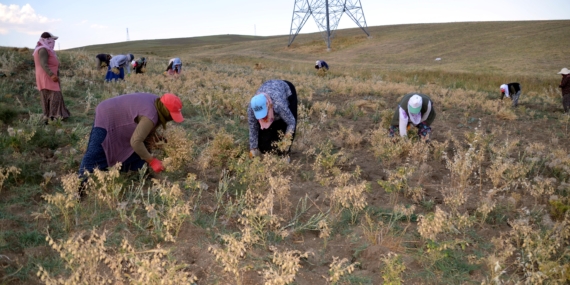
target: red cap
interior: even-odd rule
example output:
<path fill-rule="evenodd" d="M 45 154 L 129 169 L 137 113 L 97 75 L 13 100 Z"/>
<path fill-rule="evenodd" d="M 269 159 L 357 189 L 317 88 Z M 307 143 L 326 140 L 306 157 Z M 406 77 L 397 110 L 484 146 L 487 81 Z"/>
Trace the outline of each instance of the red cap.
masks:
<path fill-rule="evenodd" d="M 184 119 L 181 113 L 182 105 L 182 103 L 179 97 L 175 95 L 170 93 L 165 93 L 160 99 L 164 106 L 168 109 L 173 120 L 178 123 L 179 123 L 185 120 Z"/>

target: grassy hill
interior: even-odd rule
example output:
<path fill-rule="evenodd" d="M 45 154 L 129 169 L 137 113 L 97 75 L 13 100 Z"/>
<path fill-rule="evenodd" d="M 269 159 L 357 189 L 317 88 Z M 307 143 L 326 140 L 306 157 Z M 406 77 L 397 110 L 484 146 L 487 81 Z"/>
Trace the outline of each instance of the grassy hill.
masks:
<path fill-rule="evenodd" d="M 296 38 L 291 47 L 287 47 L 288 36 L 260 37 L 232 35 L 223 35 L 204 37 L 123 42 L 122 43 L 88 46 L 81 49 L 91 53 L 124 53 L 128 52 L 145 55 L 154 54 L 167 57 L 186 54 L 196 57 L 207 57 L 242 56 L 260 59 L 267 58 L 278 60 L 280 64 L 311 62 L 316 58 L 322 58 L 335 66 L 365 68 L 376 72 L 397 71 L 444 70 L 448 72 L 491 73 L 499 75 L 536 75 L 547 76 L 569 64 L 564 40 L 570 32 L 569 21 L 555 21 L 497 22 L 478 22 L 400 25 L 368 27 L 372 38 L 368 38 L 359 28 L 339 30 L 332 42 L 332 51 L 328 52 L 320 34 L 301 34 Z M 441 57 L 441 61 L 434 60 Z"/>
<path fill-rule="evenodd" d="M 71 116 L 68 120 L 44 122 L 29 49 L 0 48 L 0 113 L 0 284 L 193 284 L 533 284 L 567 284 L 570 280 L 570 161 L 568 145 L 570 117 L 561 110 L 558 70 L 569 66 L 564 39 L 570 34 L 570 21 L 536 21 L 427 24 L 370 27 L 371 39 L 357 29 L 339 30 L 328 53 L 319 34 L 300 35 L 290 48 L 286 47 L 288 36 L 258 37 L 228 35 L 183 39 L 136 41 L 59 51 L 62 93 Z M 185 121 L 156 131 L 166 139 L 152 146 L 152 154 L 163 161 L 167 169 L 158 175 L 148 171 L 121 174 L 114 168 L 90 176 L 85 199 L 78 201 L 78 168 L 87 146 L 97 104 L 106 99 L 133 92 L 174 93 L 182 98 Z M 246 106 L 262 82 L 274 78 L 292 81 L 299 95 L 299 112 L 290 160 L 270 154 L 250 159 Z M 407 138 L 391 138 L 387 132 L 398 101 L 409 92 L 429 94 L 437 114 L 430 143 L 420 142 L 413 126 Z M 146 73 L 128 75 L 123 82 L 104 83 L 105 70 L 95 68 L 94 56 L 101 52 L 133 54 L 149 58 Z M 499 84 L 518 80 L 524 86 L 518 108 L 513 108 L 509 99 L 500 100 Z M 177 78 L 163 74 L 170 57 L 181 57 L 184 71 Z M 326 59 L 332 70 L 315 73 L 314 60 Z"/>

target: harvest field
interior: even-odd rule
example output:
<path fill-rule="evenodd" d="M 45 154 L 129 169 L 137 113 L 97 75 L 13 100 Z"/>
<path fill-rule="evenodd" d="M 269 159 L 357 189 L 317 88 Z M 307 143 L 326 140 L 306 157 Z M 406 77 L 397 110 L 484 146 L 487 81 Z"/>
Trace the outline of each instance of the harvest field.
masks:
<path fill-rule="evenodd" d="M 562 112 L 558 70 L 570 66 L 567 49 L 570 21 L 429 24 L 370 27 L 372 38 L 367 39 L 359 29 L 339 30 L 329 53 L 318 34 L 300 35 L 289 49 L 286 36 L 264 38 L 230 35 L 199 38 L 128 42 L 58 52 L 64 99 L 72 115 L 67 121 L 42 124 L 31 49 L 0 48 L 0 93 L 0 284 L 483 284 L 568 284 L 570 277 L 570 159 L 568 152 L 570 117 Z M 168 143 L 159 143 L 153 153 L 165 162 L 166 171 L 157 176 L 140 173 L 119 174 L 116 168 L 91 174 L 86 200 L 77 200 L 77 171 L 87 144 L 96 105 L 106 98 L 134 92 L 175 93 L 183 99 L 185 120 L 181 125 L 170 122 L 162 133 Z M 262 82 L 271 79 L 285 79 L 295 84 L 299 97 L 299 117 L 290 162 L 277 156 L 249 159 L 246 105 Z M 413 138 L 390 140 L 387 129 L 399 98 L 412 91 L 430 95 L 437 113 L 430 145 Z M 149 58 L 146 75 L 129 75 L 123 83 L 103 83 L 104 72 L 94 69 L 96 53 L 131 53 Z M 523 86 L 518 109 L 511 108 L 511 100 L 500 100 L 499 85 L 517 81 Z M 170 57 L 182 58 L 183 74 L 176 78 L 163 75 Z M 316 59 L 326 60 L 332 69 L 325 74 L 315 72 L 313 66 Z"/>

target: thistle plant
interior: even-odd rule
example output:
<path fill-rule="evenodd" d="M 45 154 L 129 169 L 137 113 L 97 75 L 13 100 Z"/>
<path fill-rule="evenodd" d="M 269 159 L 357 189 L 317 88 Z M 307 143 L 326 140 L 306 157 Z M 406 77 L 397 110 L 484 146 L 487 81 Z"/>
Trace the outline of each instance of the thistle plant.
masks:
<path fill-rule="evenodd" d="M 193 158 L 194 140 L 190 139 L 189 135 L 185 129 L 179 126 L 168 126 L 168 128 L 164 130 L 164 136 L 168 142 L 166 143 L 162 142 L 161 146 L 166 156 L 164 160 L 166 171 L 170 172 L 178 170 L 181 167 L 190 163 Z"/>
<path fill-rule="evenodd" d="M 312 167 L 315 172 L 315 177 L 320 184 L 324 186 L 329 186 L 332 180 L 331 177 L 335 176 L 340 175 L 341 171 L 340 167 L 349 164 L 348 156 L 342 151 L 334 152 L 332 142 L 327 140 L 326 142 L 320 144 L 316 147 L 317 148 L 313 147 L 306 151 L 305 154 L 316 157 Z"/>
<path fill-rule="evenodd" d="M 72 227 L 72 220 L 73 210 L 77 211 L 79 206 L 79 194 L 78 190 L 81 183 L 80 179 L 75 173 L 71 173 L 64 176 L 61 180 L 63 185 L 64 191 L 63 193 L 59 192 L 52 194 L 45 194 L 42 196 L 46 201 L 57 209 L 58 214 L 62 215 L 66 231 L 70 231 Z M 53 212 L 51 209 L 47 212 Z M 56 214 L 52 214 L 53 217 Z"/>
<path fill-rule="evenodd" d="M 390 194 L 390 204 L 393 205 L 397 203 L 399 192 L 411 193 L 409 184 L 409 180 L 415 170 L 414 166 L 407 165 L 399 167 L 394 171 L 388 171 L 388 178 L 386 181 L 382 180 L 377 181 L 378 184 L 383 187 L 386 192 Z M 420 190 L 413 188 L 412 192 L 421 192 Z M 412 195 L 418 195 L 414 194 Z"/>
<path fill-rule="evenodd" d="M 329 278 L 326 280 L 332 284 L 336 284 L 343 276 L 351 274 L 359 263 L 357 262 L 351 264 L 346 258 L 340 259 L 337 257 L 333 256 L 333 260 L 329 267 Z"/>
<path fill-rule="evenodd" d="M 287 233 L 281 226 L 282 218 L 273 213 L 274 202 L 275 196 L 274 192 L 271 188 L 268 193 L 264 195 L 254 193 L 248 190 L 245 197 L 246 201 L 245 209 L 242 212 L 242 217 L 237 220 L 246 227 L 250 228 L 253 235 L 257 237 L 256 239 L 261 245 L 266 245 L 267 236 L 270 231 L 276 232 L 278 236 L 286 237 Z"/>
<path fill-rule="evenodd" d="M 94 169 L 93 173 L 87 173 L 88 178 L 87 183 L 87 193 L 92 194 L 100 201 L 107 205 L 108 209 L 114 209 L 116 205 L 118 205 L 122 197 L 123 189 L 123 184 L 119 181 L 120 175 L 121 163 L 117 163 L 116 165 L 111 167 L 106 171 Z"/>
<path fill-rule="evenodd" d="M 12 177 L 15 177 L 21 173 L 21 169 L 14 166 L 9 166 L 11 167 L 4 168 L 0 167 L 0 192 L 5 182 L 11 173 Z"/>
<path fill-rule="evenodd" d="M 397 254 L 391 252 L 381 256 L 381 261 L 383 262 L 383 266 L 381 270 L 382 274 L 382 278 L 384 282 L 383 284 L 390 285 L 398 285 L 403 284 L 402 276 L 400 275 L 405 271 L 406 267 L 403 263 L 400 256 Z"/>
<path fill-rule="evenodd" d="M 326 219 L 322 219 L 317 223 L 317 227 L 319 231 L 319 238 L 322 238 L 324 247 L 325 248 L 327 247 L 327 243 L 329 236 L 330 238 L 331 232 L 333 230 L 330 229 L 328 221 Z"/>
<path fill-rule="evenodd" d="M 419 215 L 418 220 L 418 231 L 423 238 L 435 241 L 438 234 L 444 232 L 449 226 L 448 222 L 448 218 L 449 214 L 442 210 L 437 206 L 436 207 L 435 212 L 427 215 Z"/>
<path fill-rule="evenodd" d="M 285 212 L 286 216 L 290 214 L 290 209 L 292 204 L 289 200 L 290 192 L 290 185 L 291 177 L 278 175 L 279 176 L 273 176 L 269 178 L 269 187 L 273 190 L 275 194 L 275 198 L 279 204 L 280 210 Z"/>
<path fill-rule="evenodd" d="M 55 250 L 64 261 L 69 273 L 65 276 L 53 277 L 43 266 L 39 265 L 38 276 L 42 282 L 49 285 L 64 284 L 190 284 L 198 279 L 193 274 L 185 269 L 189 266 L 177 262 L 168 256 L 168 252 L 160 247 L 141 252 L 137 252 L 126 240 L 122 241 L 120 249 L 114 254 L 112 250 L 106 247 L 107 232 L 99 233 L 95 230 L 87 232 L 79 232 L 64 241 L 55 241 L 49 234 L 46 238 L 51 248 Z"/>
<path fill-rule="evenodd" d="M 185 201 L 182 196 L 182 192 L 178 183 L 173 183 L 153 179 L 153 187 L 148 192 L 157 194 L 146 196 L 149 198 L 143 200 L 143 204 L 147 212 L 147 216 L 150 224 L 152 224 L 153 231 L 157 236 L 166 240 L 174 242 L 182 226 L 183 222 L 191 216 L 191 209 L 192 199 Z"/>
<path fill-rule="evenodd" d="M 277 248 L 271 246 L 270 249 L 273 252 L 272 263 L 270 267 L 263 270 L 263 274 L 266 285 L 285 285 L 294 282 L 296 274 L 301 267 L 300 262 L 301 258 L 308 258 L 309 252 L 305 252 L 303 253 L 297 250 L 288 250 L 280 252 Z"/>
<path fill-rule="evenodd" d="M 375 245 L 379 244 L 379 240 L 381 239 L 384 232 L 389 230 L 389 227 L 384 227 L 384 222 L 380 220 L 376 221 L 377 220 L 370 216 L 368 212 L 365 211 L 364 218 L 361 222 L 361 227 L 363 234 L 366 239 L 371 245 Z"/>
<path fill-rule="evenodd" d="M 218 132 L 215 136 L 211 143 L 203 150 L 198 158 L 198 164 L 200 169 L 204 170 L 210 167 L 210 165 L 216 166 L 218 167 L 223 166 L 231 159 L 237 157 L 243 151 L 236 147 L 236 143 L 235 139 L 232 134 L 227 133 L 223 128 L 222 131 Z"/>
<path fill-rule="evenodd" d="M 348 147 L 349 147 L 354 150 L 354 149 L 362 143 L 364 139 L 364 135 L 357 133 L 355 133 L 353 129 L 354 128 L 353 126 L 347 127 L 342 126 L 344 125 L 339 125 L 339 129 L 333 135 L 333 137 L 339 140 L 343 146 Z"/>
<path fill-rule="evenodd" d="M 247 245 L 244 241 L 237 238 L 231 235 L 222 235 L 221 237 L 225 244 L 223 248 L 216 246 L 209 246 L 208 249 L 215 257 L 216 261 L 220 262 L 223 268 L 224 272 L 227 272 L 233 274 L 235 282 L 235 284 L 242 285 L 242 268 L 240 265 L 240 261 L 244 256 L 246 252 Z"/>
<path fill-rule="evenodd" d="M 335 179 L 335 184 L 337 185 L 330 194 L 331 206 L 333 214 L 337 216 L 341 214 L 342 210 L 346 209 L 350 211 L 351 215 L 351 220 L 353 224 L 355 223 L 359 213 L 365 208 L 367 204 L 365 194 L 364 194 L 367 188 L 365 181 L 352 183 L 349 181 L 355 175 L 347 173 L 343 173 Z"/>

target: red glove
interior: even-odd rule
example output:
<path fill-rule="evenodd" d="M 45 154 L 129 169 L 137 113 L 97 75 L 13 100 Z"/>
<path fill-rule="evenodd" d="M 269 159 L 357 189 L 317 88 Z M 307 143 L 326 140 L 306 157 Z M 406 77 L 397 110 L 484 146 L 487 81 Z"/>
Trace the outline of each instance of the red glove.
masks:
<path fill-rule="evenodd" d="M 161 161 L 156 158 L 153 157 L 149 163 L 150 167 L 152 168 L 154 172 L 159 173 L 165 169 Z"/>

